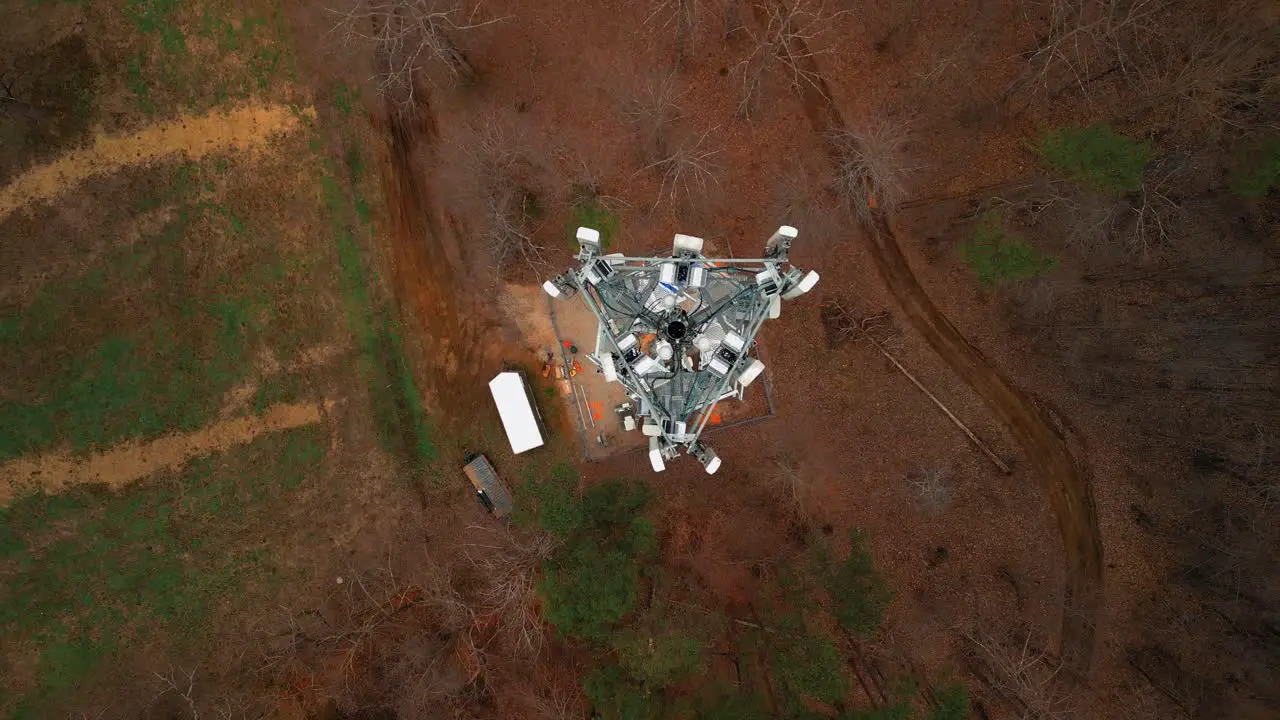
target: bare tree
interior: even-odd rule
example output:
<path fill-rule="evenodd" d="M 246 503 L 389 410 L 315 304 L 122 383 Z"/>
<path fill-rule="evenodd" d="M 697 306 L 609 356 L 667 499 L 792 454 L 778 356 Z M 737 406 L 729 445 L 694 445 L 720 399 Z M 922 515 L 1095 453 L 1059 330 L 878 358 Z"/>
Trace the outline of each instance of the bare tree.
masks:
<path fill-rule="evenodd" d="M 196 686 L 195 679 L 196 669 L 194 668 L 187 672 L 171 667 L 167 673 L 154 673 L 155 677 L 162 683 L 162 690 L 156 695 L 157 699 L 169 693 L 175 694 L 186 704 L 191 720 L 199 720 L 200 716 L 199 707 L 195 698 L 195 690 Z"/>
<path fill-rule="evenodd" d="M 1031 636 L 1028 632 L 1020 643 L 1005 644 L 991 638 L 981 641 L 971 635 L 964 635 L 973 645 L 978 659 L 991 668 L 993 685 L 1012 703 L 1018 707 L 1022 720 L 1064 720 L 1073 716 L 1075 707 L 1074 698 L 1064 687 L 1060 672 L 1063 664 L 1052 659 L 1045 651 L 1035 649 L 1031 643 Z"/>
<path fill-rule="evenodd" d="M 446 707 L 462 701 L 484 665 L 480 650 L 476 647 L 473 636 L 477 623 L 471 604 L 459 589 L 464 585 L 454 574 L 434 564 L 431 573 L 414 581 L 396 574 L 388 560 L 387 565 L 368 572 L 351 571 L 335 599 L 336 613 L 328 623 L 330 633 L 319 640 L 324 665 L 338 672 L 339 680 L 335 695 L 338 706 L 348 711 L 378 709 L 396 710 L 403 717 L 424 717 L 428 708 Z"/>
<path fill-rule="evenodd" d="M 640 137 L 641 155 L 646 162 L 651 162 L 668 156 L 670 139 L 676 123 L 684 117 L 684 111 L 679 102 L 681 95 L 678 89 L 676 75 L 667 75 L 660 78 L 651 78 L 640 84 L 634 92 L 621 102 L 623 112 Z"/>
<path fill-rule="evenodd" d="M 536 274 L 551 265 L 544 255 L 544 248 L 536 242 L 531 231 L 527 229 L 536 214 L 536 199 L 526 190 L 514 188 L 511 192 L 485 197 L 484 229 L 481 236 L 499 275 L 513 265 L 523 266 Z"/>
<path fill-rule="evenodd" d="M 972 218 L 997 207 L 1006 210 L 1009 217 L 1028 226 L 1045 228 L 1066 247 L 1076 250 L 1088 259 L 1112 261 L 1125 255 L 1145 259 L 1168 245 L 1182 213 L 1182 207 L 1169 194 L 1194 168 L 1189 154 L 1171 154 L 1152 161 L 1143 173 L 1142 184 L 1137 192 L 1123 197 L 1097 192 L 1064 180 L 1044 179 L 1019 187 L 1014 194 L 992 196 L 978 206 Z"/>
<path fill-rule="evenodd" d="M 801 228 L 811 241 L 834 241 L 844 228 L 843 218 L 834 206 L 830 185 L 823 176 L 825 172 L 812 170 L 799 160 L 792 160 L 777 173 L 773 189 L 773 214 L 777 222 Z"/>
<path fill-rule="evenodd" d="M 546 720 L 577 720 L 584 716 L 581 700 L 575 692 L 564 690 L 560 688 L 553 688 L 535 697 L 534 704 L 540 717 Z"/>
<path fill-rule="evenodd" d="M 352 0 L 349 7 L 327 9 L 337 19 L 331 32 L 346 46 L 357 45 L 371 46 L 374 53 L 375 71 L 374 80 L 380 93 L 392 99 L 405 111 L 413 110 L 417 101 L 416 81 L 425 74 L 428 81 L 432 80 L 431 71 L 439 70 L 452 81 L 471 81 L 475 75 L 474 67 L 453 39 L 454 34 L 501 22 L 502 18 L 479 21 L 472 15 L 464 16 L 458 0 Z"/>
<path fill-rule="evenodd" d="M 1043 177 L 1011 188 L 1012 192 L 992 196 L 977 204 L 965 219 L 975 219 L 997 209 L 1004 218 L 1023 225 L 1051 230 L 1048 235 L 1059 240 L 1064 247 L 1079 251 L 1083 255 L 1096 257 L 1110 255 L 1109 248 L 1116 244 L 1114 234 L 1116 228 L 1131 207 L 1125 199 L 1080 188 L 1068 181 Z"/>
<path fill-rule="evenodd" d="M 349 575 L 351 581 L 343 585 L 344 595 L 341 604 L 346 616 L 338 618 L 331 633 L 319 641 L 323 646 L 337 650 L 341 659 L 339 671 L 342 682 L 348 691 L 359 666 L 359 661 L 372 645 L 374 639 L 382 628 L 395 619 L 398 604 L 401 599 L 411 596 L 412 588 L 400 582 L 389 567 L 370 573 L 352 571 Z"/>
<path fill-rule="evenodd" d="M 1036 48 L 1026 54 L 1026 68 L 1005 90 L 1001 99 L 1007 102 L 1014 94 L 1025 88 L 1029 89 L 1029 103 L 1037 97 L 1056 94 L 1064 86 L 1074 86 L 1083 93 L 1089 84 L 1113 72 L 1127 74 L 1136 70 L 1136 52 L 1150 42 L 1157 34 L 1155 19 L 1170 0 L 1048 0 L 1027 7 L 1043 8 L 1047 19 L 1047 27 Z"/>
<path fill-rule="evenodd" d="M 789 455 L 784 455 L 774 460 L 777 477 L 792 508 L 799 518 L 805 519 L 809 517 L 805 507 L 805 503 L 810 491 L 810 478 L 802 472 L 798 462 L 795 458 Z"/>
<path fill-rule="evenodd" d="M 798 90 L 806 86 L 826 95 L 815 62 L 817 57 L 835 52 L 835 46 L 825 43 L 825 37 L 832 31 L 835 20 L 851 11 L 830 9 L 824 0 L 792 0 L 788 2 L 767 2 L 758 6 L 766 15 L 765 29 L 757 33 L 744 25 L 743 29 L 750 37 L 752 42 L 749 54 L 735 66 L 734 72 L 740 76 L 742 84 L 738 112 L 740 117 L 749 118 L 755 115 L 765 80 L 772 72 L 784 76 L 791 87 Z"/>
<path fill-rule="evenodd" d="M 1219 4 L 1209 17 L 1190 22 L 1179 12 L 1171 11 L 1156 34 L 1155 41 L 1137 66 L 1136 76 L 1149 100 L 1134 107 L 1133 116 L 1149 115 L 1156 106 L 1169 105 L 1180 122 L 1169 123 L 1173 132 L 1183 134 L 1187 142 L 1203 142 L 1205 132 L 1217 137 L 1225 132 L 1280 128 L 1280 36 L 1268 20 L 1264 5 L 1257 0 L 1233 0 Z"/>
<path fill-rule="evenodd" d="M 863 219 L 869 219 L 876 213 L 891 213 L 906 197 L 906 181 L 913 168 L 907 164 L 905 149 L 907 138 L 905 125 L 881 120 L 862 129 L 850 129 L 835 131 L 829 135 L 837 161 L 833 186 L 837 194 Z"/>
<path fill-rule="evenodd" d="M 951 470 L 944 465 L 935 465 L 920 470 L 908 476 L 907 480 L 925 510 L 929 512 L 938 512 L 945 509 L 950 504 L 951 496 Z"/>
<path fill-rule="evenodd" d="M 535 240 L 533 225 L 542 213 L 538 195 L 532 188 L 539 164 L 530 156 L 525 139 L 506 122 L 490 117 L 482 121 L 472 132 L 457 143 L 455 148 L 461 156 L 462 172 L 465 176 L 456 188 L 462 201 L 475 204 L 483 223 L 479 232 L 498 276 L 513 268 L 521 268 L 539 275 L 549 266 L 544 247 Z"/>
<path fill-rule="evenodd" d="M 711 186 L 718 184 L 718 167 L 715 162 L 715 157 L 723 149 L 714 143 L 713 135 L 719 128 L 712 128 L 698 133 L 689 133 L 663 156 L 643 168 L 636 174 L 652 169 L 659 173 L 661 181 L 654 208 L 665 198 L 674 205 L 685 201 L 692 206 L 705 199 Z"/>
<path fill-rule="evenodd" d="M 1074 89 L 1087 97 L 1090 84 L 1112 76 L 1126 82 L 1136 101 L 1129 104 L 1128 118 L 1166 116 L 1173 141 L 1196 145 L 1234 131 L 1278 128 L 1275 118 L 1280 116 L 1280 35 L 1274 31 L 1266 0 L 1235 0 L 1191 6 L 1171 0 L 1047 0 L 1025 6 L 1039 11 L 1047 24 L 1035 48 L 1025 54 L 1028 60 L 1023 72 L 1003 91 L 1002 103 L 1021 93 L 1027 97 L 1024 109 L 1037 100 Z"/>
<path fill-rule="evenodd" d="M 484 586 L 478 597 L 485 613 L 495 619 L 500 633 L 514 651 L 525 656 L 536 657 L 542 648 L 544 637 L 543 627 L 535 607 L 534 583 L 541 564 L 559 545 L 554 536 L 542 533 L 516 533 L 506 529 L 494 532 L 493 542 L 471 544 L 465 548 L 468 556 L 484 577 Z"/>
<path fill-rule="evenodd" d="M 692 37 L 707 15 L 714 0 L 638 0 L 648 6 L 649 11 L 644 24 L 674 32 L 675 50 L 675 70 L 683 71 L 688 48 Z"/>
<path fill-rule="evenodd" d="M 1139 193 L 1129 208 L 1131 213 L 1127 230 L 1122 237 L 1124 245 L 1130 254 L 1146 259 L 1154 249 L 1167 245 L 1171 231 L 1172 216 L 1180 210 L 1180 205 L 1167 195 L 1171 179 L 1179 169 L 1175 168 L 1162 173 L 1156 171 L 1147 173 Z"/>

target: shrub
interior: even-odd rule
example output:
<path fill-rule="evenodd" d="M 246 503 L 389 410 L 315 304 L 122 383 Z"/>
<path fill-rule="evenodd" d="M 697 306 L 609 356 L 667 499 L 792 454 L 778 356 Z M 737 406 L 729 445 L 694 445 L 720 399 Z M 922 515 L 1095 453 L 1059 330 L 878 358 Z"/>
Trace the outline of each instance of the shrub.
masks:
<path fill-rule="evenodd" d="M 552 522 L 549 526 L 569 530 L 567 542 L 543 566 L 544 576 L 538 584 L 538 591 L 544 602 L 544 616 L 561 634 L 599 641 L 607 640 L 613 626 L 634 607 L 639 587 L 640 561 L 648 558 L 656 546 L 656 536 L 652 523 L 639 514 L 649 500 L 648 487 L 614 480 L 595 485 L 585 493 L 580 503 L 572 503 L 556 516 L 573 519 L 569 522 Z M 549 527 L 544 513 L 542 527 Z"/>
<path fill-rule="evenodd" d="M 640 630 L 630 630 L 619 633 L 613 640 L 613 647 L 622 668 L 628 671 L 634 679 L 650 690 L 665 688 L 673 683 L 699 672 L 703 665 L 702 645 L 697 639 L 672 632 L 651 633 Z"/>
<path fill-rule="evenodd" d="M 1151 158 L 1152 148 L 1150 141 L 1133 138 L 1115 132 L 1107 125 L 1101 124 L 1083 128 L 1065 128 L 1045 133 L 1036 149 L 1044 162 L 1069 178 L 1095 191 L 1119 195 L 1141 190 L 1144 169 Z"/>
<path fill-rule="evenodd" d="M 969 697 L 967 687 L 960 683 L 954 683 L 938 688 L 934 693 L 936 705 L 929 712 L 926 720 L 965 720 L 969 714 Z"/>
<path fill-rule="evenodd" d="M 700 720 L 767 720 L 771 717 L 764 698 L 757 694 L 744 694 L 735 688 L 705 698 L 699 702 L 696 717 Z"/>
<path fill-rule="evenodd" d="M 1263 139 L 1245 143 L 1244 148 L 1239 154 L 1231 175 L 1231 188 L 1238 195 L 1248 198 L 1260 198 L 1266 196 L 1269 191 L 1280 188 L 1280 135 L 1274 135 Z"/>
<path fill-rule="evenodd" d="M 810 633 L 800 621 L 787 623 L 786 634 L 774 647 L 773 663 L 779 678 L 795 700 L 807 698 L 829 704 L 833 704 L 842 700 L 848 691 L 847 680 L 843 672 L 844 661 L 829 636 Z"/>
<path fill-rule="evenodd" d="M 624 671 L 615 664 L 596 668 L 583 681 L 584 691 L 596 711 L 610 720 L 650 720 L 659 716 L 661 711 L 661 706 L 658 698 L 650 694 L 629 679 Z"/>
<path fill-rule="evenodd" d="M 983 287 L 993 288 L 1001 284 L 1021 281 L 1046 273 L 1056 265 L 1055 261 L 1024 242 L 1006 229 L 999 213 L 989 212 L 982 217 L 972 240 L 961 247 L 961 259 L 974 271 Z"/>
<path fill-rule="evenodd" d="M 545 575 L 538 585 L 539 594 L 543 598 L 545 618 L 563 635 L 601 641 L 607 639 L 611 627 L 634 607 L 638 589 L 639 569 L 635 558 L 587 537 L 579 537 L 565 546 L 543 566 Z"/>
<path fill-rule="evenodd" d="M 864 638 L 873 635 L 882 623 L 884 615 L 894 596 L 884 579 L 876 569 L 868 548 L 866 534 L 853 528 L 850 532 L 850 553 L 844 560 L 829 567 L 823 575 L 825 589 L 832 600 L 834 614 L 841 627 Z"/>
<path fill-rule="evenodd" d="M 583 522 L 583 510 L 581 500 L 575 496 L 578 483 L 578 477 L 573 467 L 564 463 L 553 467 L 547 475 L 527 477 L 520 493 L 528 499 L 519 504 L 512 520 L 517 526 L 526 529 L 538 528 L 562 539 L 570 537 Z"/>

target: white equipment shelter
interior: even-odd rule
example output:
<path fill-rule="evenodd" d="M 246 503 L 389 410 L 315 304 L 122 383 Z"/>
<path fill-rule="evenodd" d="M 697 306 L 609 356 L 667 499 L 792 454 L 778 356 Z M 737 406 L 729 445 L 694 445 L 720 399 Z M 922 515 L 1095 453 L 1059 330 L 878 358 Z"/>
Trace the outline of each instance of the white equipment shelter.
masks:
<path fill-rule="evenodd" d="M 514 454 L 518 454 L 542 446 L 544 442 L 538 421 L 523 377 L 518 372 L 502 372 L 489 382 L 489 386 Z"/>

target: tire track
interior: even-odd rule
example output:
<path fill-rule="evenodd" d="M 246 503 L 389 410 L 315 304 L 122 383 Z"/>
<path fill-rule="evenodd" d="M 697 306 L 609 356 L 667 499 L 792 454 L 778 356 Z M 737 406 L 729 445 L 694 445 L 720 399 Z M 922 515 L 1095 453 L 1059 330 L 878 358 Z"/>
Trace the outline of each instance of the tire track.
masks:
<path fill-rule="evenodd" d="M 195 458 L 248 443 L 262 435 L 320 423 L 325 412 L 333 406 L 333 401 L 272 405 L 260 416 L 252 415 L 223 420 L 191 432 L 170 434 L 148 442 L 128 441 L 101 452 L 82 457 L 63 451 L 32 457 L 22 457 L 0 464 L 0 507 L 5 507 L 19 494 L 33 490 L 55 494 L 77 484 L 102 484 L 115 491 L 159 471 L 178 469 Z"/>
<path fill-rule="evenodd" d="M 1066 555 L 1066 594 L 1061 631 L 1062 660 L 1082 679 L 1089 672 L 1096 642 L 1096 624 L 1103 607 L 1103 550 L 1094 499 L 1087 472 L 1045 409 L 1026 392 L 1013 385 L 940 311 L 916 278 L 893 230 L 883 212 L 878 212 L 865 226 L 865 234 L 878 271 L 915 329 L 924 337 L 931 347 L 979 394 L 1020 445 L 1040 477 L 1055 515 Z M 787 50 L 815 81 L 799 88 L 807 118 L 815 131 L 823 135 L 847 128 L 813 56 L 798 36 Z M 836 147 L 826 141 L 826 152 L 836 158 Z M 764 9 L 758 2 L 755 6 L 758 22 Z"/>
<path fill-rule="evenodd" d="M 416 114 L 404 114 L 388 101 L 384 118 L 369 118 L 384 140 L 377 147 L 377 158 L 388 215 L 388 227 L 377 235 L 403 319 L 414 327 L 414 334 L 422 342 L 426 388 L 445 410 L 466 411 L 488 401 L 487 381 L 504 355 L 502 344 L 496 340 L 484 293 L 477 293 L 477 280 L 469 267 L 476 264 L 455 221 L 444 206 L 422 164 L 433 155 L 439 141 L 429 93 L 421 88 Z"/>
<path fill-rule="evenodd" d="M 93 176 L 115 172 L 128 166 L 142 165 L 174 155 L 195 159 L 214 152 L 247 149 L 265 144 L 271 137 L 294 129 L 300 125 L 303 117 L 314 116 L 314 111 L 309 108 L 297 113 L 287 106 L 255 104 L 198 116 L 187 116 L 150 126 L 134 134 L 125 136 L 97 135 L 87 147 L 70 151 L 51 162 L 28 169 L 0 190 L 0 222 L 16 211 L 42 201 L 49 201 Z"/>

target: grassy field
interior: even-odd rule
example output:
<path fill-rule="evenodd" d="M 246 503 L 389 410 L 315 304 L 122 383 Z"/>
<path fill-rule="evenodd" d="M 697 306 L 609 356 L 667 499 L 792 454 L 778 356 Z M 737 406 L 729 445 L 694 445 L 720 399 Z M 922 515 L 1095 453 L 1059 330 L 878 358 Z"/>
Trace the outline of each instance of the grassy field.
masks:
<path fill-rule="evenodd" d="M 6 123 L 1 180 L 7 182 L 96 136 L 125 135 L 165 122 L 180 134 L 188 119 L 252 104 L 289 108 L 298 128 L 268 137 L 254 150 L 216 152 L 193 159 L 182 154 L 92 177 L 0 220 L 7 290 L 0 299 L 0 411 L 0 468 L 15 497 L 0 515 L 0 717 L 33 718 L 76 712 L 116 714 L 151 696 L 156 672 L 205 660 L 248 606 L 270 606 L 306 580 L 299 567 L 324 565 L 328 520 L 367 500 L 371 489 L 347 483 L 352 465 L 392 468 L 372 479 L 393 488 L 436 456 L 436 442 L 405 349 L 398 320 L 379 284 L 369 253 L 376 194 L 354 92 L 339 84 L 328 107 L 311 107 L 309 90 L 297 86 L 289 38 L 278 5 L 255 1 L 129 0 L 124 4 L 47 1 L 9 11 L 34 14 L 59 41 L 15 49 L 13 64 L 37 71 L 18 89 L 30 102 L 57 109 L 49 124 Z M 231 418 L 262 415 L 289 402 L 324 407 L 321 423 L 225 443 L 213 453 L 193 452 L 179 466 L 110 492 L 90 478 L 69 478 L 60 494 L 44 494 L 41 479 L 14 477 L 14 462 L 51 455 L 106 458 L 173 433 L 194 432 Z M 75 208 L 83 232 L 69 232 L 66 207 Z M 137 679 L 150 682 L 138 698 L 127 699 Z"/>
<path fill-rule="evenodd" d="M 118 495 L 86 486 L 61 495 L 31 494 L 0 513 L 0 560 L 9 575 L 0 616 L 10 680 L 26 680 L 14 688 L 16 702 L 6 708 L 12 718 L 41 717 L 76 690 L 102 677 L 123 654 L 156 642 L 179 654 L 207 639 L 213 614 L 235 610 L 225 604 L 244 602 L 245 583 L 271 581 L 271 553 L 260 540 L 260 532 L 298 498 L 301 488 L 314 479 L 326 456 L 322 433 L 312 428 L 269 437 L 219 455 L 196 459 L 170 478 L 151 478 L 146 485 Z"/>

